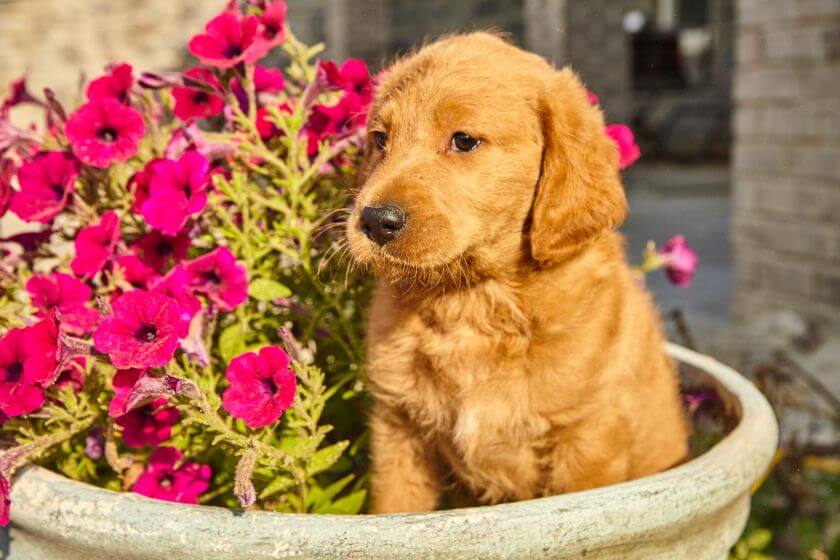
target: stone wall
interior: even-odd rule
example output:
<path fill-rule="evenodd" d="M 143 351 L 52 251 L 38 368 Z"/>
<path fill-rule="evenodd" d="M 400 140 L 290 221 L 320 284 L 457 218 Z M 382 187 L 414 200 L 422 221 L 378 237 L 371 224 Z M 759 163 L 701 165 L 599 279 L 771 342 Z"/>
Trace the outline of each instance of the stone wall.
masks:
<path fill-rule="evenodd" d="M 738 0 L 737 21 L 735 90 L 734 205 L 733 239 L 736 261 L 734 311 L 739 318 L 768 309 L 789 308 L 840 325 L 840 93 L 840 0 Z"/>

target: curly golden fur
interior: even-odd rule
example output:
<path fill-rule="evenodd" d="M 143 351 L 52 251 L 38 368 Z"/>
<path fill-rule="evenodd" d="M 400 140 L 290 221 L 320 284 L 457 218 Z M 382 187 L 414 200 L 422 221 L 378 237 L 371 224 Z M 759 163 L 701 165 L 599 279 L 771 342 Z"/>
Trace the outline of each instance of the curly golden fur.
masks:
<path fill-rule="evenodd" d="M 380 277 L 368 318 L 368 376 L 375 403 L 371 418 L 373 464 L 372 512 L 428 511 L 440 507 L 443 493 L 458 496 L 458 503 L 493 503 L 588 489 L 655 473 L 680 462 L 687 455 L 687 433 L 674 367 L 665 355 L 659 319 L 648 294 L 639 287 L 627 265 L 622 237 L 613 231 L 626 218 L 626 202 L 617 167 L 617 150 L 605 134 L 602 113 L 587 102 L 585 90 L 571 69 L 555 70 L 546 61 L 485 32 L 445 38 L 394 64 L 377 91 L 368 127 L 372 147 L 376 133 L 388 134 L 384 147 L 369 149 L 347 233 L 353 259 Z M 405 209 L 406 225 L 396 238 L 380 246 L 361 230 L 361 209 L 388 203 Z M 481 140 L 477 149 L 466 153 L 449 150 L 450 137 L 459 130 Z"/>

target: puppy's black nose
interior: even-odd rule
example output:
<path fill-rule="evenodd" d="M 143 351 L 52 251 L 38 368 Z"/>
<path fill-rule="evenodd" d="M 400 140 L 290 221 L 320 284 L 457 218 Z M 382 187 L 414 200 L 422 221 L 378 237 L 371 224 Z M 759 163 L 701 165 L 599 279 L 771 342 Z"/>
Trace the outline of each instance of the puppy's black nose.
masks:
<path fill-rule="evenodd" d="M 393 205 L 387 205 L 379 207 L 364 207 L 361 214 L 361 227 L 364 233 L 371 239 L 380 245 L 382 245 L 394 239 L 404 227 L 406 222 L 405 213 L 401 208 Z"/>

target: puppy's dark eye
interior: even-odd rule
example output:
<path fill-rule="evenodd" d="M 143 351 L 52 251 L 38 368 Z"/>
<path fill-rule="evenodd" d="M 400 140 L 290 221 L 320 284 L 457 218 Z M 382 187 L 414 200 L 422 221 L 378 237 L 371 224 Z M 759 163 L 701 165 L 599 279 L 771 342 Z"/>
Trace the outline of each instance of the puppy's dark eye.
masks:
<path fill-rule="evenodd" d="M 481 141 L 478 139 L 474 138 L 467 134 L 462 132 L 456 132 L 452 137 L 450 143 L 450 147 L 453 151 L 460 152 L 469 152 L 475 150 L 480 145 Z"/>
<path fill-rule="evenodd" d="M 374 131 L 373 134 L 373 138 L 376 148 L 380 150 L 384 149 L 387 143 L 387 133 L 380 131 Z"/>

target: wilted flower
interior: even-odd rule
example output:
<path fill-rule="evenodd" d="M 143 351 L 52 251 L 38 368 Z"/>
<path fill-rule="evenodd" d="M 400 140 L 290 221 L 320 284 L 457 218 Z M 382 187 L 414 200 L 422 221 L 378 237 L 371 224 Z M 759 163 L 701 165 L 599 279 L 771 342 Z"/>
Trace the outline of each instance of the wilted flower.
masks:
<path fill-rule="evenodd" d="M 4 215 L 8 209 L 13 191 L 12 184 L 12 180 L 16 173 L 16 164 L 11 158 L 2 158 L 0 161 L 0 218 Z"/>
<path fill-rule="evenodd" d="M 244 265 L 238 263 L 232 252 L 226 247 L 221 247 L 213 251 L 191 261 L 185 263 L 190 285 L 194 290 L 207 296 L 223 311 L 231 311 L 247 300 L 248 292 L 247 270 Z"/>
<path fill-rule="evenodd" d="M 109 355 L 114 366 L 121 369 L 154 367 L 166 365 L 172 357 L 178 346 L 178 332 L 180 320 L 180 309 L 175 300 L 160 294 L 134 290 L 120 296 L 111 303 L 113 314 L 103 319 L 93 336 L 96 349 Z"/>
<path fill-rule="evenodd" d="M 18 175 L 20 190 L 12 195 L 10 209 L 23 220 L 33 222 L 49 222 L 64 209 L 70 196 L 75 190 L 75 184 L 78 173 L 78 163 L 71 154 L 64 152 L 43 152 L 34 159 L 19 168 Z"/>
<path fill-rule="evenodd" d="M 112 388 L 114 395 L 109 404 L 109 408 L 108 412 L 109 416 L 116 417 L 122 416 L 128 412 L 126 406 L 128 398 L 140 378 L 146 374 L 146 370 L 135 368 L 117 370 L 112 379 Z"/>
<path fill-rule="evenodd" d="M 119 224 L 119 218 L 115 211 L 109 211 L 103 214 L 99 223 L 82 229 L 77 234 L 74 242 L 76 255 L 71 264 L 71 268 L 76 275 L 84 277 L 91 277 L 98 273 L 113 256 L 121 235 Z"/>
<path fill-rule="evenodd" d="M 616 145 L 619 151 L 619 168 L 624 169 L 630 166 L 638 160 L 641 154 L 632 131 L 628 126 L 620 124 L 607 125 L 606 132 Z"/>
<path fill-rule="evenodd" d="M 114 422 L 123 428 L 121 438 L 128 447 L 138 448 L 147 445 L 156 446 L 170 438 L 173 426 L 180 420 L 180 414 L 177 409 L 168 405 L 166 398 L 160 398 L 151 403 L 132 410 L 116 418 Z"/>
<path fill-rule="evenodd" d="M 120 64 L 112 67 L 108 70 L 107 74 L 91 81 L 87 89 L 87 96 L 89 100 L 104 99 L 113 99 L 121 103 L 127 103 L 129 99 L 129 94 L 134 82 L 131 64 Z"/>
<path fill-rule="evenodd" d="M 209 182 L 209 161 L 197 151 L 188 151 L 176 161 L 167 159 L 158 162 L 153 166 L 149 184 L 149 198 L 142 203 L 141 212 L 149 225 L 167 235 L 176 235 L 184 226 L 189 216 L 201 213 L 207 202 L 207 189 Z"/>
<path fill-rule="evenodd" d="M 115 162 L 124 161 L 137 154 L 138 144 L 145 134 L 146 127 L 141 114 L 134 109 L 110 98 L 103 98 L 93 100 L 84 105 L 71 115 L 65 126 L 65 131 L 74 153 L 81 161 L 94 167 L 105 168 Z"/>
<path fill-rule="evenodd" d="M 138 479 L 133 488 L 134 492 L 149 497 L 168 501 L 192 504 L 197 504 L 199 496 L 206 491 L 209 486 L 212 473 L 210 466 L 191 462 L 183 462 L 183 453 L 175 448 L 171 447 L 159 447 L 151 456 L 148 466 Z"/>
<path fill-rule="evenodd" d="M 191 87 L 173 87 L 172 92 L 175 102 L 174 112 L 177 117 L 183 120 L 212 117 L 221 113 L 224 107 L 224 100 L 220 96 L 203 89 Z M 220 87 L 219 83 L 214 74 L 206 68 L 195 67 L 184 73 L 186 76 L 211 88 L 218 91 Z"/>
<path fill-rule="evenodd" d="M 688 245 L 682 235 L 678 235 L 673 237 L 667 242 L 662 247 L 659 251 L 659 256 L 664 267 L 667 276 L 675 285 L 687 287 L 690 286 L 699 261 L 696 251 Z"/>
<path fill-rule="evenodd" d="M 258 428 L 270 425 L 277 421 L 285 410 L 292 405 L 296 391 L 296 377 L 290 366 L 289 356 L 279 346 L 268 346 L 261 349 L 258 354 L 250 352 L 235 357 L 228 366 L 225 376 L 230 386 L 223 392 L 222 403 L 224 407 L 232 416 L 244 420 L 249 428 Z"/>
<path fill-rule="evenodd" d="M 224 69 L 233 67 L 244 61 L 251 63 L 255 62 L 258 57 L 253 48 L 259 23 L 255 16 L 244 16 L 237 11 L 227 10 L 211 20 L 205 27 L 205 33 L 194 36 L 189 42 L 189 51 L 205 65 Z"/>
<path fill-rule="evenodd" d="M 59 311 L 61 326 L 68 332 L 79 335 L 87 334 L 95 327 L 99 317 L 98 312 L 89 306 L 92 294 L 89 286 L 80 280 L 70 275 L 62 273 L 55 273 L 51 275 L 34 275 L 26 282 L 26 289 L 30 296 L 32 305 L 36 308 L 38 317 L 47 318 L 55 310 Z"/>
<path fill-rule="evenodd" d="M 85 452 L 87 456 L 94 460 L 98 460 L 102 458 L 104 454 L 104 436 L 100 428 L 91 428 L 88 432 L 86 436 Z"/>

